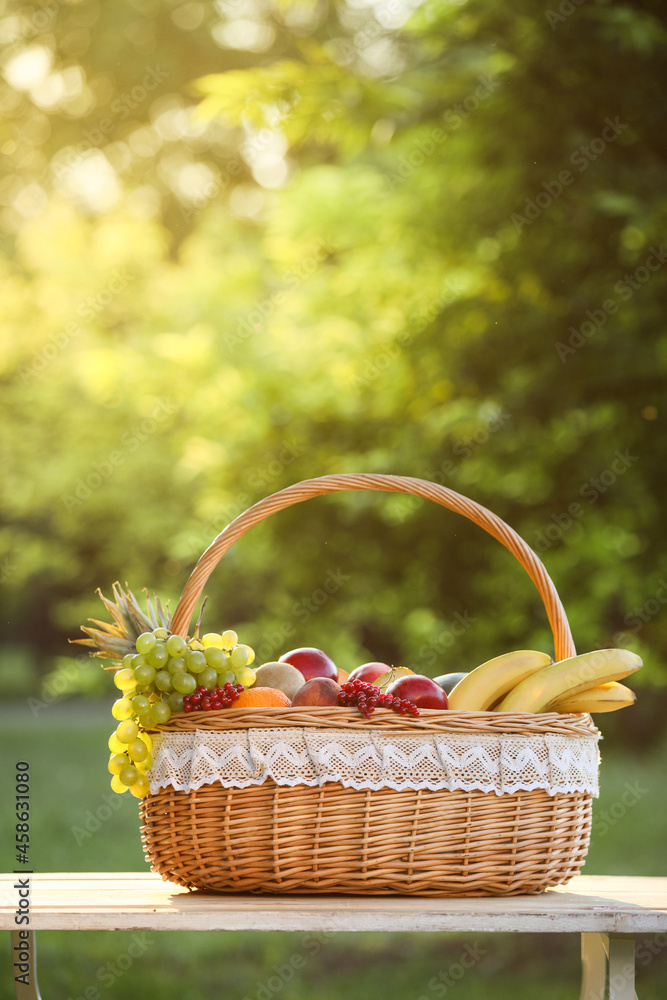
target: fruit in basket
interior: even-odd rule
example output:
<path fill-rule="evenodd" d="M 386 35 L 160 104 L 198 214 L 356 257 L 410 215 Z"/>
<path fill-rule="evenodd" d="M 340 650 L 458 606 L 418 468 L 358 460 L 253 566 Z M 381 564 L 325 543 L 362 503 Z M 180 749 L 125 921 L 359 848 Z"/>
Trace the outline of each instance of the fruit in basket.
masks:
<path fill-rule="evenodd" d="M 377 686 L 358 680 L 344 683 L 338 696 L 338 704 L 342 707 L 356 707 L 360 713 L 367 718 L 371 716 L 376 707 L 390 709 L 403 716 L 409 715 L 418 716 L 420 711 L 415 704 L 405 699 L 381 692 Z"/>
<path fill-rule="evenodd" d="M 236 670 L 235 675 L 238 682 L 242 684 L 244 688 L 252 687 L 256 682 L 256 672 L 247 665 L 239 670 Z"/>
<path fill-rule="evenodd" d="M 632 690 L 616 681 L 594 687 L 576 694 L 569 694 L 552 704 L 550 710 L 562 713 L 595 713 L 615 711 L 636 703 L 636 696 Z"/>
<path fill-rule="evenodd" d="M 549 711 L 552 705 L 563 699 L 566 694 L 572 696 L 609 682 L 620 680 L 640 669 L 643 663 L 638 655 L 628 650 L 606 648 L 572 657 L 555 663 L 532 675 L 518 685 L 505 697 L 496 710 L 518 712 L 540 712 Z"/>
<path fill-rule="evenodd" d="M 260 666 L 255 672 L 257 685 L 277 689 L 283 692 L 288 698 L 293 699 L 297 692 L 306 682 L 302 673 L 290 664 L 272 661 Z"/>
<path fill-rule="evenodd" d="M 142 798 L 146 796 L 150 790 L 149 782 L 145 775 L 139 774 L 136 780 L 129 788 L 130 793 L 138 798 Z"/>
<path fill-rule="evenodd" d="M 393 683 L 400 678 L 406 676 L 415 676 L 415 672 L 406 667 L 400 666 L 396 667 L 392 667 L 385 673 L 374 679 L 372 683 L 381 690 L 382 693 L 386 692 Z"/>
<path fill-rule="evenodd" d="M 292 701 L 292 707 L 338 705 L 338 695 L 341 690 L 341 686 L 331 678 L 325 677 L 314 677 L 307 681 L 296 693 Z"/>
<path fill-rule="evenodd" d="M 437 709 L 444 710 L 448 708 L 448 697 L 441 687 L 430 678 L 424 675 L 413 674 L 409 676 L 403 676 L 388 686 L 386 693 L 408 701 L 423 709 Z"/>
<path fill-rule="evenodd" d="M 469 675 L 465 672 L 455 672 L 437 676 L 434 680 L 445 692 L 445 693 L 449 695 L 453 689 L 464 677 Z"/>
<path fill-rule="evenodd" d="M 291 664 L 302 673 L 306 681 L 314 677 L 328 677 L 336 682 L 338 673 L 336 665 L 330 657 L 321 650 L 311 647 L 301 647 L 279 656 L 279 662 Z"/>
<path fill-rule="evenodd" d="M 243 691 L 233 707 L 237 708 L 283 707 L 289 707 L 292 703 L 288 697 L 281 691 L 277 689 L 268 687 L 256 687 Z"/>
<path fill-rule="evenodd" d="M 113 602 L 97 591 L 113 619 L 112 624 L 90 619 L 92 626 L 82 627 L 87 637 L 76 642 L 93 648 L 92 655 L 114 660 L 114 683 L 122 694 L 112 709 L 112 715 L 120 724 L 109 740 L 109 748 L 114 756 L 108 768 L 113 771 L 112 788 L 117 791 L 129 790 L 139 798 L 148 793 L 148 785 L 142 774 L 151 767 L 150 740 L 143 730 L 167 723 L 174 712 L 227 708 L 238 698 L 239 692 L 255 683 L 255 673 L 250 667 L 255 657 L 253 648 L 239 642 L 235 630 L 208 634 L 199 639 L 199 622 L 191 639 L 170 632 L 171 616 L 157 597 L 147 597 L 147 614 L 142 610 L 131 591 L 116 583 L 113 587 Z M 133 769 L 142 773 L 130 786 L 120 780 L 121 769 L 127 778 L 133 776 Z"/>
<path fill-rule="evenodd" d="M 117 581 L 112 588 L 115 602 L 106 598 L 98 588 L 98 594 L 113 618 L 113 624 L 91 619 L 90 620 L 95 627 L 83 626 L 82 630 L 87 635 L 86 639 L 73 640 L 75 643 L 91 647 L 95 650 L 91 655 L 108 658 L 118 661 L 122 660 L 127 654 L 137 654 L 136 644 L 140 637 L 164 628 L 166 638 L 171 621 L 171 615 L 156 596 L 153 601 L 147 596 L 148 613 L 144 613 L 130 590 L 124 590 Z M 151 640 L 142 639 L 142 645 L 151 644 Z M 154 645 L 158 642 L 158 636 L 153 633 Z"/>
<path fill-rule="evenodd" d="M 503 654 L 485 662 L 470 672 L 454 687 L 449 696 L 450 709 L 456 711 L 488 711 L 505 695 L 524 681 L 550 665 L 552 660 L 548 654 L 533 650 L 520 650 Z"/>
<path fill-rule="evenodd" d="M 369 683 L 373 683 L 376 679 L 389 672 L 392 668 L 388 664 L 376 661 L 372 661 L 361 665 L 352 670 L 348 679 L 353 681 L 360 680 Z"/>
<path fill-rule="evenodd" d="M 232 707 L 238 699 L 243 690 L 243 685 L 227 683 L 212 690 L 202 687 L 198 688 L 194 693 L 183 698 L 183 712 L 188 713 L 195 711 L 215 711 Z"/>

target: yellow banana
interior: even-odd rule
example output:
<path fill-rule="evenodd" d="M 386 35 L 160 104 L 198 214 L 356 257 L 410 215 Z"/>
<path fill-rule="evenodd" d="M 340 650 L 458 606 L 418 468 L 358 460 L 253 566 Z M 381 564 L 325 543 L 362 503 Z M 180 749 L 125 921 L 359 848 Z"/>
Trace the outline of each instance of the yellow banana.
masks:
<path fill-rule="evenodd" d="M 597 713 L 614 711 L 634 704 L 636 700 L 636 695 L 631 689 L 617 682 L 610 682 L 573 694 L 568 693 L 565 697 L 552 703 L 550 711 L 565 713 Z"/>
<path fill-rule="evenodd" d="M 559 661 L 534 674 L 516 686 L 497 707 L 496 711 L 529 712 L 539 712 L 548 711 L 553 703 L 563 698 L 566 694 L 573 695 L 604 683 L 622 679 L 637 670 L 643 665 L 640 657 L 631 651 L 618 649 L 601 649 Z"/>
<path fill-rule="evenodd" d="M 452 690 L 448 697 L 450 710 L 485 711 L 523 680 L 548 666 L 551 662 L 550 656 L 542 652 L 531 650 L 520 650 L 498 656 L 478 666 L 464 677 Z"/>

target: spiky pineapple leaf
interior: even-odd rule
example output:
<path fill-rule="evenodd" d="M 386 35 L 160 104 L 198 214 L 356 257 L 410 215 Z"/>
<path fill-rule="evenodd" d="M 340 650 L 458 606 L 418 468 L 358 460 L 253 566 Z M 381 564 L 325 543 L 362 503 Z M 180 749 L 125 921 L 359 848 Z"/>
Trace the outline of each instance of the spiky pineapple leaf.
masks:
<path fill-rule="evenodd" d="M 128 616 L 119 605 L 105 597 L 100 588 L 98 588 L 97 593 L 114 619 L 119 628 L 126 634 L 130 634 L 132 629 L 131 621 Z M 116 594 L 115 588 L 113 593 Z"/>
<path fill-rule="evenodd" d="M 114 601 L 105 597 L 101 590 L 97 592 L 114 621 L 104 622 L 94 618 L 89 618 L 90 625 L 81 627 L 87 638 L 69 641 L 92 648 L 91 655 L 120 661 L 126 653 L 135 652 L 137 636 L 146 631 L 150 631 L 160 626 L 169 628 L 171 623 L 171 615 L 155 594 L 151 597 L 146 590 L 147 615 L 142 609 L 127 583 L 124 589 L 117 580 L 112 587 Z"/>

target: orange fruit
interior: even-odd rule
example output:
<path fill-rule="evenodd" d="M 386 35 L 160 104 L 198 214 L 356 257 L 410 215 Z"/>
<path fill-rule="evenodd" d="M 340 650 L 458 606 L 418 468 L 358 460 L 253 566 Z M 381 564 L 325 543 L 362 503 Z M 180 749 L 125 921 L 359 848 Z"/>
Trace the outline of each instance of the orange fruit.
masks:
<path fill-rule="evenodd" d="M 281 691 L 277 689 L 268 687 L 253 687 L 242 692 L 239 697 L 233 704 L 232 708 L 269 707 L 289 707 L 291 703 L 290 699 Z"/>
<path fill-rule="evenodd" d="M 349 673 L 341 668 L 338 668 L 337 684 L 341 685 L 347 682 L 349 678 Z"/>

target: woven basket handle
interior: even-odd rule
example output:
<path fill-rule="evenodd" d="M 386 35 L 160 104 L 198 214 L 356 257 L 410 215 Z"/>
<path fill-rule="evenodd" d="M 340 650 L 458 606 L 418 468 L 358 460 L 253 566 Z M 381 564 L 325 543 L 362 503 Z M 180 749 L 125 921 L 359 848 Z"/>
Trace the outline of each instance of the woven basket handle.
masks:
<path fill-rule="evenodd" d="M 371 490 L 412 494 L 438 503 L 466 517 L 483 528 L 506 547 L 517 559 L 535 584 L 544 604 L 553 634 L 556 661 L 577 654 L 566 615 L 555 587 L 540 559 L 515 531 L 487 508 L 441 485 L 410 477 L 374 474 L 347 474 L 325 476 L 300 482 L 259 501 L 228 524 L 202 555 L 187 582 L 172 621 L 171 631 L 186 637 L 193 612 L 211 572 L 230 547 L 255 524 L 282 509 L 320 495 L 347 490 Z"/>

